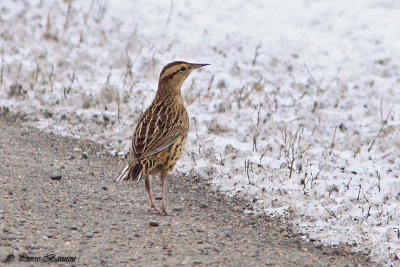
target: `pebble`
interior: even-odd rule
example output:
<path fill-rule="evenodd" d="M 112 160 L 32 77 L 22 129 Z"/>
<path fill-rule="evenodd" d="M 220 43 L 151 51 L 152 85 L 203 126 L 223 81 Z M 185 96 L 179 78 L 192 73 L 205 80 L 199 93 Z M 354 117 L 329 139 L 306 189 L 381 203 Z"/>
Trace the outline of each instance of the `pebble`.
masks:
<path fill-rule="evenodd" d="M 172 210 L 175 211 L 182 211 L 183 209 L 183 207 L 181 206 L 175 206 L 177 207 L 173 207 Z"/>
<path fill-rule="evenodd" d="M 81 154 L 83 159 L 88 159 L 88 153 L 86 152 L 82 152 L 82 154 Z"/>
<path fill-rule="evenodd" d="M 107 190 L 109 189 L 105 186 L 103 186 L 102 188 L 103 190 Z"/>
<path fill-rule="evenodd" d="M 47 110 L 44 112 L 44 114 L 45 118 L 49 118 L 53 117 L 53 113 Z"/>
<path fill-rule="evenodd" d="M 23 128 L 21 131 L 21 134 L 22 136 L 29 135 L 29 130 L 27 128 Z"/>
<path fill-rule="evenodd" d="M 153 221 L 151 221 L 149 222 L 150 226 L 154 227 L 158 227 L 159 226 L 159 222 Z"/>
<path fill-rule="evenodd" d="M 62 175 L 58 174 L 52 174 L 54 175 L 50 175 L 50 178 L 53 180 L 57 180 L 57 181 L 61 179 L 62 177 Z"/>
<path fill-rule="evenodd" d="M 204 203 L 203 202 L 200 206 L 200 208 L 204 209 L 208 207 L 208 205 Z"/>
<path fill-rule="evenodd" d="M 209 255 L 209 252 L 205 250 L 201 250 L 200 254 L 203 255 Z"/>
<path fill-rule="evenodd" d="M 322 246 L 322 243 L 316 243 L 315 242 L 314 247 L 320 249 L 318 248 L 322 248 L 323 244 Z"/>
<path fill-rule="evenodd" d="M 92 238 L 94 234 L 95 233 L 89 232 L 87 233 L 86 233 L 83 235 L 87 238 Z"/>

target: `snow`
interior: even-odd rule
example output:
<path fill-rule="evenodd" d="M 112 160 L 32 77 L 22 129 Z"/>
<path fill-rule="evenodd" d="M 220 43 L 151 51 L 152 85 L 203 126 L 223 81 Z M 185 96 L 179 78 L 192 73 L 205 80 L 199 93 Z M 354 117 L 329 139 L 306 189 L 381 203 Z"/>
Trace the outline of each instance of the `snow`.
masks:
<path fill-rule="evenodd" d="M 392 0 L 320 1 L 315 0 L 283 1 L 232 0 L 228 3 L 208 0 L 202 1 L 72 1 L 69 9 L 69 1 L 22 1 L 2 0 L 0 4 L 2 58 L 1 63 L 0 108 L 25 116 L 27 124 L 63 135 L 93 140 L 107 146 L 111 153 L 126 154 L 129 150 L 131 135 L 141 113 L 151 101 L 156 90 L 159 71 L 168 62 L 175 60 L 212 64 L 190 75 L 182 90 L 191 122 L 189 138 L 184 155 L 170 176 L 200 177 L 229 196 L 241 196 L 253 204 L 248 212 L 261 213 L 286 218 L 304 236 L 332 245 L 346 244 L 354 250 L 371 253 L 372 259 L 385 264 L 398 264 L 400 255 L 400 108 L 399 103 L 400 63 L 400 2 Z"/>

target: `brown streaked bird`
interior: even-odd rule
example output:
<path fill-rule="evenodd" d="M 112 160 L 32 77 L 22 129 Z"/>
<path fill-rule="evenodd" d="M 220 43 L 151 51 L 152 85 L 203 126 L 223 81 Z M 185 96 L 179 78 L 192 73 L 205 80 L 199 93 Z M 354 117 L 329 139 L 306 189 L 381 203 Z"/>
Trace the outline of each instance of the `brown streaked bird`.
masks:
<path fill-rule="evenodd" d="M 158 88 L 157 92 L 153 101 L 143 114 L 134 132 L 132 140 L 132 147 L 130 155 L 129 163 L 122 172 L 117 181 L 133 179 L 139 181 L 143 176 L 146 190 L 148 194 L 150 203 L 150 212 L 160 213 L 153 202 L 151 194 L 151 179 L 150 175 L 161 174 L 162 196 L 161 212 L 166 214 L 166 200 L 165 183 L 166 175 L 171 171 L 181 155 L 187 138 L 189 126 L 189 119 L 181 95 L 181 88 L 183 83 L 193 70 L 210 64 L 197 64 L 180 61 L 175 61 L 164 66 L 160 74 Z"/>

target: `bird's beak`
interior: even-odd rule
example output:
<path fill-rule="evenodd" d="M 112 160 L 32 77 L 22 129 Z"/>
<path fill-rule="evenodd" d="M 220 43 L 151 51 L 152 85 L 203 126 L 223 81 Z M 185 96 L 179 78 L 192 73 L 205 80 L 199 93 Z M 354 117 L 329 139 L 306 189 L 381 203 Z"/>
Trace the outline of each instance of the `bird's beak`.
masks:
<path fill-rule="evenodd" d="M 191 68 L 195 69 L 200 68 L 206 66 L 211 64 L 192 64 L 191 62 Z"/>

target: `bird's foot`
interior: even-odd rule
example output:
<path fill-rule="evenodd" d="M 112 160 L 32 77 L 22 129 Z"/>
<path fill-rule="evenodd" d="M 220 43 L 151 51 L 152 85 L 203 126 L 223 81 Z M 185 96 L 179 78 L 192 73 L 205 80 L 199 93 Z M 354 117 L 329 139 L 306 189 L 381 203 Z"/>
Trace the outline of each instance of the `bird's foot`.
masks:
<path fill-rule="evenodd" d="M 166 209 L 165 205 L 162 205 L 161 208 L 161 214 L 166 215 L 167 215 Z"/>
<path fill-rule="evenodd" d="M 160 212 L 156 207 L 155 205 L 151 205 L 151 206 L 148 210 L 149 213 L 154 214 L 160 214 Z"/>

